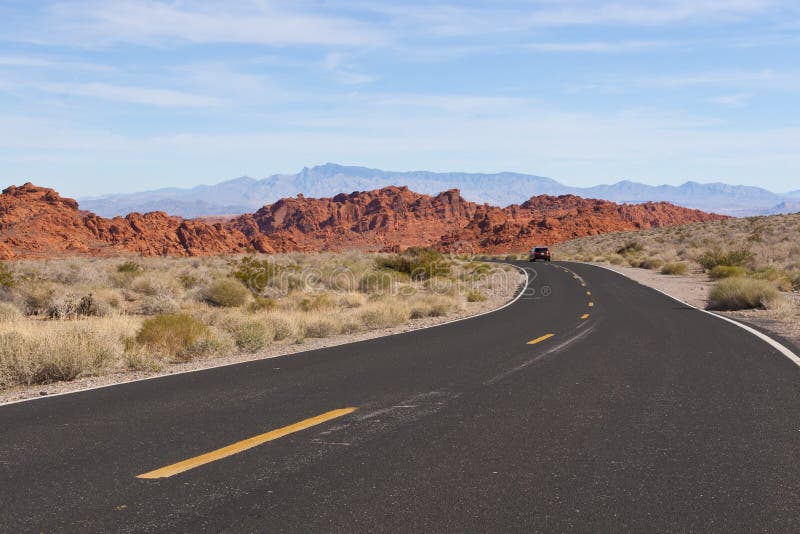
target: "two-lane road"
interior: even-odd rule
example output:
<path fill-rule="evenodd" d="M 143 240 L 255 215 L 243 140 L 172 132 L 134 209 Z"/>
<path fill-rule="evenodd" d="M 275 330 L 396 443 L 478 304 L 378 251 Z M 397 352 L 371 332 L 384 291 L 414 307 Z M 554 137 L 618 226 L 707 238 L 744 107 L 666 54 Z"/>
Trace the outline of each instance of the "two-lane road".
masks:
<path fill-rule="evenodd" d="M 523 266 L 535 273 L 525 296 L 500 311 L 444 326 L 315 351 L 0 407 L 0 527 L 7 532 L 76 531 L 592 531 L 796 532 L 800 530 L 800 368 L 763 341 L 733 325 L 693 309 L 609 271 L 585 265 L 555 262 Z"/>

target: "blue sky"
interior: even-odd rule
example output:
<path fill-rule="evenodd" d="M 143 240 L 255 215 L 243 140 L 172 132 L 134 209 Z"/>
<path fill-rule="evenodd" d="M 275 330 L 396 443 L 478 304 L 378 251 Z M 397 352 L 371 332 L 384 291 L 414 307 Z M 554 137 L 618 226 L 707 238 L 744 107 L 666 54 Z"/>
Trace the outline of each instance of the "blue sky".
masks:
<path fill-rule="evenodd" d="M 520 171 L 552 177 L 570 185 L 591 185 L 627 179 L 656 184 L 698 180 L 760 185 L 780 192 L 800 188 L 800 8 L 796 2 L 763 0 L 582 0 L 418 2 L 338 1 L 115 1 L 37 2 L 0 0 L 0 180 L 5 184 L 32 181 L 77 196 L 216 182 L 243 175 L 261 177 L 330 161 L 396 170 Z"/>

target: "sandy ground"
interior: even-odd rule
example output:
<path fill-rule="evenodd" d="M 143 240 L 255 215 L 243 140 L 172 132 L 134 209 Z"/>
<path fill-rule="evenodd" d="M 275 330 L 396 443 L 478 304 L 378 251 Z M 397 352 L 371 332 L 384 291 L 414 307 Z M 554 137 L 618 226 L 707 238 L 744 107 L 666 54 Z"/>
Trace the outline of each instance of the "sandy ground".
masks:
<path fill-rule="evenodd" d="M 184 363 L 168 364 L 161 370 L 156 372 L 138 371 L 118 371 L 98 376 L 83 377 L 70 382 L 62 382 L 46 385 L 20 386 L 0 391 L 0 404 L 14 401 L 111 385 L 149 378 L 174 374 L 269 358 L 351 343 L 359 341 L 416 330 L 491 311 L 503 306 L 514 297 L 519 286 L 524 283 L 525 277 L 520 271 L 514 271 L 519 283 L 499 284 L 483 292 L 488 298 L 482 302 L 466 303 L 463 309 L 443 317 L 413 319 L 401 326 L 364 332 L 356 334 L 338 335 L 327 338 L 306 338 L 302 344 L 289 340 L 277 342 L 261 352 L 256 353 L 198 359 Z"/>
<path fill-rule="evenodd" d="M 611 269 L 646 286 L 652 287 L 699 308 L 705 308 L 708 301 L 708 295 L 713 282 L 700 270 L 683 275 L 663 275 L 656 271 L 631 267 L 602 264 L 596 265 Z M 800 293 L 782 293 L 784 304 L 777 309 L 765 310 L 747 310 L 731 312 L 714 312 L 735 319 L 776 335 L 791 344 L 791 349 L 800 355 Z"/>

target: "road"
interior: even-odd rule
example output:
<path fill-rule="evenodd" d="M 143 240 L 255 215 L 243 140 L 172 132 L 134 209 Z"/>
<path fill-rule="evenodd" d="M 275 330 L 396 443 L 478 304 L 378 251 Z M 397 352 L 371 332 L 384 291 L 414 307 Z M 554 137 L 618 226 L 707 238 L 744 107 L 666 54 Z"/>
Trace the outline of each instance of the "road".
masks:
<path fill-rule="evenodd" d="M 574 532 L 800 532 L 800 368 L 764 342 L 745 331 L 606 270 L 582 264 L 553 262 L 532 265 L 529 293 L 501 311 L 439 327 L 320 350 L 0 407 L 0 524 L 5 532 L 95 531 L 362 532 L 427 531 Z"/>

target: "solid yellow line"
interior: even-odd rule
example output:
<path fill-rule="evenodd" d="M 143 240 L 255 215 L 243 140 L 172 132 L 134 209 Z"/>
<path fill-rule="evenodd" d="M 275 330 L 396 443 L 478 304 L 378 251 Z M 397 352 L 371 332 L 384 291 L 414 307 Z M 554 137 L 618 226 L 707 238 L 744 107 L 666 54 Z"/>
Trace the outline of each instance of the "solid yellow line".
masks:
<path fill-rule="evenodd" d="M 225 458 L 285 436 L 349 414 L 358 409 L 354 407 L 348 407 L 327 412 L 317 416 L 259 435 L 240 441 L 219 449 L 143 474 L 136 476 L 141 479 L 153 479 L 170 477 L 209 463 Z"/>
<path fill-rule="evenodd" d="M 589 302 L 588 305 L 589 307 L 593 307 L 594 305 L 594 303 L 593 302 Z"/>
<path fill-rule="evenodd" d="M 543 341 L 548 339 L 554 336 L 554 334 L 550 333 L 552 334 L 547 334 L 535 339 L 528 342 L 526 343 L 530 345 L 536 344 Z"/>
<path fill-rule="evenodd" d="M 583 314 L 580 318 L 583 320 L 587 319 L 590 315 L 588 314 Z"/>

